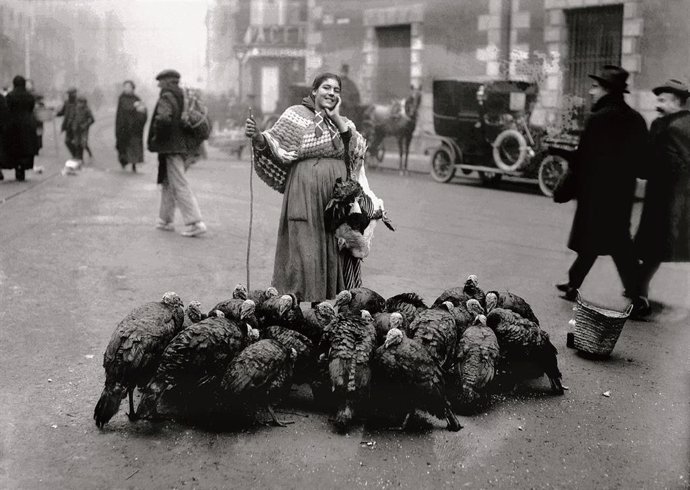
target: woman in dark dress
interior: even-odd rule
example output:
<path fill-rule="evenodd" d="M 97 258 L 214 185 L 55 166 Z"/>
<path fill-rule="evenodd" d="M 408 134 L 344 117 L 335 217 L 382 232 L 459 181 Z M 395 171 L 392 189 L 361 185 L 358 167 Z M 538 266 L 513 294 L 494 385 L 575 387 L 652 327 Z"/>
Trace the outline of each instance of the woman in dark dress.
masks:
<path fill-rule="evenodd" d="M 26 80 L 21 76 L 16 76 L 13 80 L 13 89 L 6 97 L 7 106 L 9 114 L 8 123 L 5 135 L 7 160 L 2 168 L 15 168 L 16 180 L 21 181 L 25 180 L 25 170 L 32 169 L 36 150 L 36 122 L 34 116 L 35 99 L 26 89 Z"/>
<path fill-rule="evenodd" d="M 146 109 L 142 101 L 134 92 L 135 86 L 132 81 L 125 81 L 123 84 L 123 91 L 119 98 L 116 116 L 116 148 L 118 152 L 118 159 L 123 169 L 130 163 L 132 166 L 132 171 L 136 173 L 136 164 L 144 162 L 143 153 L 143 134 L 147 116 Z"/>
<path fill-rule="evenodd" d="M 361 286 L 361 259 L 356 257 L 345 248 L 341 249 L 335 233 L 327 231 L 325 220 L 325 209 L 332 197 L 336 180 L 350 177 L 362 186 L 370 215 L 383 208 L 383 202 L 371 192 L 364 171 L 365 141 L 352 122 L 340 114 L 340 79 L 337 75 L 326 73 L 314 79 L 311 95 L 305 98 L 300 105 L 289 107 L 269 130 L 259 132 L 252 117 L 246 120 L 246 135 L 252 138 L 256 172 L 268 185 L 284 195 L 275 256 L 273 284 L 279 291 L 296 294 L 302 301 L 319 301 L 334 298 L 340 290 Z"/>

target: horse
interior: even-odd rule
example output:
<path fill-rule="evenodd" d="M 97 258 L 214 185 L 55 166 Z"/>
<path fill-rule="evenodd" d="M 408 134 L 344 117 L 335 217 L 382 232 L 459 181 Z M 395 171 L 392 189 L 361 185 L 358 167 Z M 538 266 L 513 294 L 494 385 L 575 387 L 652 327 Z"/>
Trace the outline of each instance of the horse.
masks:
<path fill-rule="evenodd" d="M 421 98 L 421 92 L 415 91 L 406 98 L 393 100 L 391 104 L 387 105 L 373 104 L 364 111 L 364 127 L 365 135 L 369 142 L 369 151 L 371 155 L 376 155 L 386 136 L 395 136 L 398 143 L 400 160 L 399 169 L 401 175 L 407 173 L 408 164 L 409 148 L 416 124 Z"/>

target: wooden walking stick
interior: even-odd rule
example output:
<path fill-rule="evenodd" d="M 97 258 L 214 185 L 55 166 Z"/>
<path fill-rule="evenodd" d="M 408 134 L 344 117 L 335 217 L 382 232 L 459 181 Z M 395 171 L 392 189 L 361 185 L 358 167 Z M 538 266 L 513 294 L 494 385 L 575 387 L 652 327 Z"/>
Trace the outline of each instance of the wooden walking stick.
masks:
<path fill-rule="evenodd" d="M 250 164 L 249 186 L 250 192 L 250 210 L 249 223 L 248 236 L 246 260 L 246 278 L 247 290 L 251 290 L 250 285 L 250 260 L 251 246 L 253 223 L 253 184 L 254 162 L 254 154 L 250 137 L 249 142 Z M 253 115 L 251 107 L 249 109 L 249 117 L 253 120 Z"/>

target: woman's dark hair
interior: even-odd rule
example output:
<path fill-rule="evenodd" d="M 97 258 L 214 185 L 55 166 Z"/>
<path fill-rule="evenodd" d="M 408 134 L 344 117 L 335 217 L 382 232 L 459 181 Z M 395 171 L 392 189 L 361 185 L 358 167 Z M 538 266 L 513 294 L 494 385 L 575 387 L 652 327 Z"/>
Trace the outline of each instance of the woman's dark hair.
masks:
<path fill-rule="evenodd" d="M 123 85 L 128 84 L 130 84 L 133 90 L 137 88 L 136 87 L 135 83 L 131 80 L 125 80 L 123 83 Z"/>
<path fill-rule="evenodd" d="M 316 76 L 312 84 L 312 91 L 317 90 L 321 85 L 325 81 L 329 79 L 333 79 L 337 81 L 340 89 L 342 89 L 342 84 L 340 76 L 330 72 L 326 72 Z"/>

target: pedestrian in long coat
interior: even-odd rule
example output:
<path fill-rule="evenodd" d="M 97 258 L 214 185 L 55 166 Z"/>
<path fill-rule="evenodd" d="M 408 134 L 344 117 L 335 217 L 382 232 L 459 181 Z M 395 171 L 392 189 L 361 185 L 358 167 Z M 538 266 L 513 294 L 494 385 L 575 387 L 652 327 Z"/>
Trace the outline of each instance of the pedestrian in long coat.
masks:
<path fill-rule="evenodd" d="M 641 176 L 647 179 L 644 205 L 639 227 L 635 239 L 636 250 L 642 262 L 641 281 L 641 294 L 647 297 L 650 281 L 662 262 L 690 262 L 690 111 L 685 107 L 690 94 L 687 85 L 677 80 L 670 80 L 652 91 L 657 97 L 657 107 L 660 117 L 653 121 L 650 131 L 651 135 L 651 157 Z"/>
<path fill-rule="evenodd" d="M 72 134 L 70 134 L 70 128 L 72 127 L 77 105 L 77 89 L 73 87 L 68 89 L 67 94 L 67 99 L 55 116 L 64 118 L 61 124 L 61 132 L 65 132 L 65 143 L 73 159 L 76 158 L 77 149 L 73 144 L 74 139 Z"/>
<path fill-rule="evenodd" d="M 21 76 L 16 76 L 13 80 L 13 90 L 7 95 L 6 99 L 9 116 L 8 127 L 6 133 L 8 163 L 4 167 L 9 168 L 14 168 L 17 180 L 21 181 L 25 179 L 25 171 L 32 168 L 36 151 L 36 122 L 34 116 L 35 99 L 26 89 L 26 80 Z"/>
<path fill-rule="evenodd" d="M 66 133 L 69 138 L 68 143 L 71 147 L 72 154 L 75 159 L 79 160 L 83 160 L 83 154 L 88 144 L 88 132 L 90 127 L 94 122 L 94 118 L 92 113 L 85 98 L 81 96 L 77 98 L 77 104 L 72 117 L 70 124 L 67 128 Z"/>
<path fill-rule="evenodd" d="M 557 285 L 558 289 L 565 291 L 565 299 L 574 300 L 580 287 L 598 256 L 609 255 L 613 258 L 627 294 L 633 298 L 636 316 L 649 307 L 639 299 L 639 273 L 630 232 L 632 208 L 636 184 L 636 176 L 647 154 L 648 131 L 643 117 L 625 103 L 624 95 L 627 91 L 627 72 L 619 67 L 607 64 L 599 75 L 590 75 L 593 81 L 589 92 L 593 102 L 592 113 L 585 125 L 573 164 L 573 196 L 578 202 L 567 247 L 579 254 L 569 270 L 569 282 Z"/>
<path fill-rule="evenodd" d="M 368 198 L 367 213 L 382 207 L 382 203 L 371 191 L 366 180 L 363 164 L 367 144 L 352 122 L 340 114 L 340 79 L 337 75 L 326 73 L 316 77 L 312 85 L 312 93 L 298 105 L 289 107 L 269 130 L 260 133 L 252 117 L 246 120 L 246 135 L 252 138 L 256 173 L 271 187 L 284 195 L 278 232 L 272 285 L 281 291 L 294 294 L 303 301 L 320 301 L 335 297 L 340 290 L 361 286 L 361 259 L 355 257 L 345 249 L 340 251 L 335 233 L 327 231 L 325 220 L 325 210 L 333 196 L 337 179 L 344 181 L 350 176 L 361 184 Z"/>
<path fill-rule="evenodd" d="M 135 84 L 131 81 L 125 81 L 123 84 L 123 93 L 119 96 L 115 122 L 116 142 L 116 148 L 118 152 L 118 159 L 123 169 L 128 164 L 132 164 L 132 171 L 136 173 L 136 164 L 144 162 L 143 153 L 143 133 L 147 118 L 146 109 L 141 100 L 134 92 L 135 88 Z"/>
<path fill-rule="evenodd" d="M 0 94 L 0 169 L 5 168 L 8 158 L 6 150 L 6 131 L 9 120 L 9 113 L 4 95 Z M 2 172 L 0 171 L 0 180 L 4 179 Z"/>

